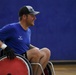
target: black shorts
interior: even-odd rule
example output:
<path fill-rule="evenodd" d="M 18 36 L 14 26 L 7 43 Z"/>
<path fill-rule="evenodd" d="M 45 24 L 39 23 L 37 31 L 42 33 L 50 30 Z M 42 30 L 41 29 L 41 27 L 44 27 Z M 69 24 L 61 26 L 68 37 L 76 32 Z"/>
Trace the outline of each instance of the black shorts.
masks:
<path fill-rule="evenodd" d="M 27 52 L 24 53 L 20 55 L 24 56 L 26 59 L 28 59 L 27 56 Z"/>

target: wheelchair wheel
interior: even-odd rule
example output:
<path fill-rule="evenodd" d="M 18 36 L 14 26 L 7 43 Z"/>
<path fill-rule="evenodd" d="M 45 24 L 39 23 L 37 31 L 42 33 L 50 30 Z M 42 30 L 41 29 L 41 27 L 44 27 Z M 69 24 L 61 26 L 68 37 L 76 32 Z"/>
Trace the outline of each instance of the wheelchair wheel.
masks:
<path fill-rule="evenodd" d="M 0 59 L 0 75 L 33 75 L 32 70 L 31 63 L 30 65 L 29 61 L 22 56 L 20 55 L 16 55 L 16 58 L 12 60 L 8 59 L 7 58 L 6 56 L 2 56 Z"/>
<path fill-rule="evenodd" d="M 47 64 L 46 68 L 44 70 L 45 75 L 52 75 L 52 73 L 50 69 L 50 66 Z"/>
<path fill-rule="evenodd" d="M 56 75 L 54 69 L 53 64 L 49 61 L 45 69 L 44 70 L 45 75 Z M 43 75 L 43 74 L 42 73 L 42 75 Z"/>

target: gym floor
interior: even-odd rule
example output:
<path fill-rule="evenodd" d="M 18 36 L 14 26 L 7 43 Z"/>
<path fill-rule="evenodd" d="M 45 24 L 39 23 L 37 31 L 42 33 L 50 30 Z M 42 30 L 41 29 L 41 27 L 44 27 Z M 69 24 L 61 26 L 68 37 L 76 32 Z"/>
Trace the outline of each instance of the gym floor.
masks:
<path fill-rule="evenodd" d="M 61 64 L 63 65 L 59 64 L 61 65 L 57 64 L 54 64 L 54 68 L 55 72 L 56 75 L 76 75 L 76 64 Z"/>

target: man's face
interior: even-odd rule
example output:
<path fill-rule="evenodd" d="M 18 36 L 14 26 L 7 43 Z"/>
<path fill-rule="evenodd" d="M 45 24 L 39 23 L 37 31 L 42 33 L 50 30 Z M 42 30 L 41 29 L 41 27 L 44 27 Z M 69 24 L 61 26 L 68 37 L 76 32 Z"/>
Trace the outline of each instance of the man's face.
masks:
<path fill-rule="evenodd" d="M 30 26 L 34 26 L 34 21 L 36 20 L 36 16 L 32 14 L 28 14 L 27 16 L 26 14 L 26 25 Z"/>

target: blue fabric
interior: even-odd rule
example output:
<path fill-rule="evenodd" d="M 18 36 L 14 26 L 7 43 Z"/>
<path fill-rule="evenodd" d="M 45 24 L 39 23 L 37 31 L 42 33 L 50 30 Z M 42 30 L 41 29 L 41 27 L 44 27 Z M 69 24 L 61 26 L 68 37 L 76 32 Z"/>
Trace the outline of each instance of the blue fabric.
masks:
<path fill-rule="evenodd" d="M 41 14 L 37 15 L 37 18 L 35 22 L 35 26 L 31 28 L 32 34 L 31 39 L 31 43 L 36 46 L 40 48 L 45 47 L 49 48 L 51 51 L 51 55 L 50 59 L 53 60 L 76 60 L 76 0 L 39 0 L 41 1 L 37 0 L 9 0 L 0 0 L 0 28 L 1 28 L 6 24 L 14 22 L 17 22 L 18 20 L 18 12 L 21 7 L 25 5 L 29 5 L 33 6 L 33 7 L 36 11 L 40 11 L 40 13 Z"/>
<path fill-rule="evenodd" d="M 15 53 L 20 54 L 21 54 L 27 51 L 29 48 L 30 43 L 31 31 L 30 29 L 26 30 L 25 30 L 20 26 L 19 22 L 17 23 L 15 23 L 9 24 L 5 26 L 1 29 L 0 30 L 0 40 L 4 41 L 5 43 L 6 44 L 10 47 L 14 49 L 15 51 Z"/>

